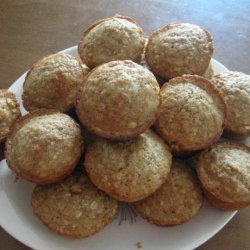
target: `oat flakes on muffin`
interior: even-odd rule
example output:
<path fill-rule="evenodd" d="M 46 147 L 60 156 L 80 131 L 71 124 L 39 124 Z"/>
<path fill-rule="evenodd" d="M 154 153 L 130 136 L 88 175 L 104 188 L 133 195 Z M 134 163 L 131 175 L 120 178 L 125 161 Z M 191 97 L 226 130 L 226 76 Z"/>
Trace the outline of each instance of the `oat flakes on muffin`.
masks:
<path fill-rule="evenodd" d="M 161 226 L 172 226 L 181 224 L 191 219 L 198 212 L 202 205 L 202 194 L 198 183 L 195 175 L 191 169 L 183 162 L 179 160 L 174 159 L 172 165 L 170 172 L 166 180 L 160 188 L 155 192 L 151 195 L 145 199 L 137 202 L 133 204 L 133 206 L 139 215 L 140 215 L 151 223 Z"/>
<path fill-rule="evenodd" d="M 159 104 L 159 93 L 160 89 L 157 80 L 151 72 L 142 66 L 126 59 L 125 61 L 115 61 L 104 64 L 97 67 L 90 72 L 85 79 L 84 84 L 80 86 L 75 106 L 78 115 L 82 123 L 93 133 L 109 139 L 124 140 L 134 138 L 148 129 L 155 121 Z"/>
<path fill-rule="evenodd" d="M 93 68 L 104 63 L 116 60 L 131 60 L 136 62 L 140 62 L 145 42 L 145 36 L 144 32 L 133 19 L 129 18 L 130 17 L 116 15 L 116 16 L 100 20 L 95 23 L 86 30 L 84 31 L 83 36 L 78 46 L 78 51 L 81 59 L 85 63 L 91 68 Z"/>
<path fill-rule="evenodd" d="M 203 151 L 198 158 L 196 169 L 200 183 L 206 197 L 211 204 L 223 210 L 236 210 L 250 205 L 250 148 L 246 146 L 227 141 L 214 144 L 212 147 Z"/>
<path fill-rule="evenodd" d="M 72 172 L 78 162 L 83 150 L 83 141 L 79 125 L 71 118 L 67 115 L 53 110 L 40 109 L 32 112 L 19 119 L 12 127 L 9 135 L 6 141 L 6 145 L 5 154 L 9 168 L 19 177 L 38 184 L 47 184 L 59 181 Z"/>
<path fill-rule="evenodd" d="M 175 153 L 184 153 L 199 150 L 208 147 L 219 138 L 222 133 L 224 121 L 226 114 L 226 105 L 220 94 L 214 86 L 206 79 L 202 77 L 193 75 L 184 75 L 181 77 L 174 78 L 162 86 L 160 93 L 160 106 L 157 120 L 155 126 L 157 130 L 164 140 L 168 143 Z"/>
<path fill-rule="evenodd" d="M 66 112 L 72 108 L 74 102 L 78 87 L 83 81 L 84 76 L 88 73 L 88 67 L 82 64 L 74 57 L 68 54 L 62 53 L 57 53 L 44 57 L 34 64 L 27 74 L 23 87 L 23 95 L 22 93 L 23 104 L 27 111 L 32 111 L 40 108 L 55 109 L 61 112 Z"/>
<path fill-rule="evenodd" d="M 31 201 L 33 211 L 44 224 L 51 230 L 61 235 L 76 238 L 88 237 L 98 232 L 111 222 L 116 214 L 118 209 L 118 203 L 101 191 L 96 188 L 90 181 L 86 174 L 77 172 L 75 172 L 60 182 L 44 186 L 37 185 L 33 191 Z"/>
<path fill-rule="evenodd" d="M 146 49 L 146 59 L 149 66 L 155 74 L 165 79 L 168 79 L 185 74 L 192 74 L 203 75 L 208 67 L 211 58 L 213 54 L 214 48 L 212 37 L 208 31 L 196 25 L 187 23 L 171 23 L 153 32 L 150 37 Z"/>
<path fill-rule="evenodd" d="M 148 131 L 137 138 L 133 140 L 124 142 L 117 142 L 100 139 L 92 143 L 87 150 L 84 165 L 93 183 L 99 188 L 115 199 L 122 201 L 133 202 L 147 197 L 160 187 L 165 180 L 170 170 L 172 159 L 171 153 L 166 145 L 154 132 L 148 130 Z"/>
<path fill-rule="evenodd" d="M 223 72 L 215 75 L 211 80 L 221 93 L 225 100 L 227 106 L 228 112 L 228 116 L 225 125 L 225 130 L 227 135 L 235 137 L 245 137 L 250 135 L 250 75 L 239 72 L 228 71 L 230 72 Z"/>
<path fill-rule="evenodd" d="M 10 128 L 13 124 L 21 115 L 18 102 L 17 101 L 16 97 L 13 93 L 6 89 L 0 89 L 0 142 L 4 140 L 8 134 L 10 129 Z"/>

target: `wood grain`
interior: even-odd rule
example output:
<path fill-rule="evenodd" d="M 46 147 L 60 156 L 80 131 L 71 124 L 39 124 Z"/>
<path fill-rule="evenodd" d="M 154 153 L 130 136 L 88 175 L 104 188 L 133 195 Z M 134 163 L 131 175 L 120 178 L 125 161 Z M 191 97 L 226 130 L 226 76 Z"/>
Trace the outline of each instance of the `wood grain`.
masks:
<path fill-rule="evenodd" d="M 7 88 L 25 71 L 42 56 L 52 53 L 77 44 L 81 36 L 82 30 L 98 19 L 111 16 L 117 13 L 135 18 L 143 28 L 147 34 L 169 22 L 176 21 L 181 21 L 195 23 L 208 29 L 214 37 L 216 49 L 214 57 L 230 69 L 244 72 L 250 74 L 250 1 L 246 0 L 216 1 L 206 1 L 192 0 L 188 1 L 140 0 L 112 0 L 72 1 L 62 0 L 58 1 L 42 0 L 38 1 L 32 0 L 0 0 L 0 88 Z M 217 235 L 198 248 L 200 250 L 215 250 L 219 249 L 233 250 L 237 249 L 244 250 L 250 249 L 250 207 L 242 210 Z M 27 250 L 28 248 L 0 229 L 0 250 L 8 249 Z"/>

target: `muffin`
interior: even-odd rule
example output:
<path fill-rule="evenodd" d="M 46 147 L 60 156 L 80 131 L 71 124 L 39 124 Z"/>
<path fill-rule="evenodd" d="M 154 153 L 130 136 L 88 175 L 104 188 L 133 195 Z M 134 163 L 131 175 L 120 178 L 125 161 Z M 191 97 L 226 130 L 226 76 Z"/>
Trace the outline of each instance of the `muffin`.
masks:
<path fill-rule="evenodd" d="M 62 179 L 73 171 L 80 157 L 83 150 L 83 141 L 79 125 L 71 118 L 67 115 L 51 110 L 47 110 L 36 110 L 21 118 L 15 123 L 11 130 L 6 142 L 6 150 L 5 154 L 9 168 L 18 176 L 32 182 L 40 184 L 47 184 L 56 182 Z"/>
<path fill-rule="evenodd" d="M 214 86 L 209 81 L 202 77 L 193 75 L 184 75 L 184 76 L 171 79 L 168 83 L 164 84 L 160 93 L 160 105 L 158 118 L 155 127 L 159 133 L 170 146 L 175 153 L 186 153 L 206 148 L 219 138 L 223 130 L 223 125 L 226 113 L 226 106 L 221 96 Z"/>
<path fill-rule="evenodd" d="M 171 23 L 153 32 L 150 37 L 146 49 L 146 59 L 149 66 L 155 74 L 165 79 L 168 79 L 185 74 L 192 74 L 203 75 L 208 67 L 214 50 L 213 39 L 208 31 L 196 25 L 185 23 Z"/>
<path fill-rule="evenodd" d="M 76 111 L 81 121 L 89 130 L 95 134 L 109 139 L 124 140 L 134 138 L 150 127 L 155 121 L 159 104 L 159 86 L 155 77 L 150 71 L 140 65 L 128 60 L 123 61 L 115 61 L 107 63 L 97 67 L 90 72 L 85 79 L 84 84 L 80 86 L 76 102 Z"/>
<path fill-rule="evenodd" d="M 23 104 L 27 111 L 32 111 L 40 108 L 55 109 L 65 113 L 67 111 L 74 106 L 73 105 L 76 96 L 77 88 L 83 81 L 84 76 L 88 73 L 88 68 L 86 65 L 82 65 L 76 58 L 70 55 L 63 53 L 58 53 L 47 56 L 41 59 L 35 64 L 32 67 L 27 74 L 23 87 L 23 95 L 22 93 Z"/>
<path fill-rule="evenodd" d="M 87 171 L 92 182 L 99 188 L 115 199 L 128 202 L 133 202 L 147 197 L 160 187 L 165 180 L 169 172 L 171 164 L 172 158 L 167 146 L 164 143 L 156 134 L 151 131 L 148 131 L 137 138 L 133 140 L 125 142 L 117 142 L 100 139 L 92 143 L 87 150 L 84 163 L 86 171 Z"/>
<path fill-rule="evenodd" d="M 126 17 L 117 15 L 117 16 L 112 17 L 100 20 L 95 23 L 86 30 L 84 31 L 82 39 L 79 43 L 78 48 L 79 55 L 83 62 L 87 64 L 91 68 L 93 68 L 104 63 L 117 60 L 131 60 L 136 62 L 140 62 L 145 42 L 145 36 L 144 32 L 132 18 Z"/>
<path fill-rule="evenodd" d="M 225 125 L 225 130 L 227 135 L 234 137 L 245 137 L 250 135 L 250 75 L 239 72 L 228 71 L 230 72 L 223 72 L 215 75 L 212 79 L 213 84 L 216 86 L 223 96 L 225 100 L 227 106 L 228 112 L 228 116 Z"/>
<path fill-rule="evenodd" d="M 209 202 L 216 207 L 225 210 L 235 210 L 250 205 L 250 149 L 246 146 L 229 142 L 220 142 L 202 152 L 198 158 L 196 168 L 199 180 L 205 195 Z"/>
<path fill-rule="evenodd" d="M 76 238 L 87 237 L 96 233 L 103 229 L 108 224 L 112 221 L 118 209 L 118 203 L 96 188 L 85 174 L 81 174 L 77 172 L 69 176 L 61 182 L 44 186 L 36 186 L 32 194 L 31 202 L 33 211 L 44 224 L 51 230 L 61 235 Z"/>
<path fill-rule="evenodd" d="M 0 142 L 4 141 L 9 132 L 10 128 L 17 119 L 17 118 L 21 116 L 19 105 L 14 94 L 6 89 L 0 89 Z"/>
<path fill-rule="evenodd" d="M 137 202 L 133 204 L 134 207 L 138 214 L 140 215 L 151 223 L 161 226 L 172 226 L 181 224 L 191 219 L 198 211 L 202 205 L 202 194 L 199 186 L 195 176 L 191 169 L 183 162 L 178 160 L 174 160 L 169 174 L 166 181 L 163 184 L 157 191 L 150 196 L 143 200 Z"/>

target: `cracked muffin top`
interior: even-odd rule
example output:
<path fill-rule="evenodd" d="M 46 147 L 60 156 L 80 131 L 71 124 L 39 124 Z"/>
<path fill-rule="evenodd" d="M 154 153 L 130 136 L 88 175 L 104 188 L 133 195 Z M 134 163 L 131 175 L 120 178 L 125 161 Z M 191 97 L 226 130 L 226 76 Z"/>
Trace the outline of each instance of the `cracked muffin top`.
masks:
<path fill-rule="evenodd" d="M 229 134 L 243 136 L 250 136 L 250 75 L 239 72 L 228 71 L 230 72 L 224 72 L 217 74 L 211 79 L 212 83 L 216 86 L 223 96 L 227 106 L 228 112 L 227 119 L 225 125 L 225 129 Z"/>
<path fill-rule="evenodd" d="M 165 180 L 169 172 L 172 160 L 172 157 L 167 146 L 156 134 L 151 131 L 147 131 L 134 140 L 123 142 L 116 142 L 100 139 L 92 143 L 87 150 L 84 165 L 93 183 L 99 188 L 115 199 L 123 201 L 132 202 L 142 199 L 148 196 L 161 186 Z"/>
<path fill-rule="evenodd" d="M 76 58 L 70 55 L 63 53 L 57 53 L 44 57 L 34 64 L 27 74 L 23 87 L 23 95 L 22 93 L 23 104 L 26 110 L 30 111 L 41 108 L 54 109 L 58 110 L 61 112 L 65 112 L 72 108 L 76 96 L 77 88 L 83 81 L 84 76 L 88 73 L 88 68 L 86 65 L 82 65 Z"/>
<path fill-rule="evenodd" d="M 58 183 L 45 186 L 39 186 L 37 185 L 33 191 L 31 201 L 33 211 L 46 226 L 53 231 L 61 235 L 75 238 L 86 237 L 96 233 L 102 229 L 113 220 L 118 208 L 118 203 L 101 191 L 96 188 L 90 181 L 86 174 L 75 172 L 62 181 Z"/>
<path fill-rule="evenodd" d="M 21 116 L 19 105 L 14 94 L 6 89 L 1 89 L 0 92 L 0 142 L 4 140 L 8 134 L 12 125 L 16 120 L 17 118 Z"/>
<path fill-rule="evenodd" d="M 111 139 L 125 140 L 134 138 L 150 127 L 155 121 L 159 104 L 159 93 L 160 89 L 157 81 L 153 74 L 147 69 L 140 65 L 128 60 L 123 61 L 114 61 L 99 66 L 92 70 L 85 79 L 84 84 L 80 87 L 76 102 L 76 111 L 82 123 L 92 132 L 100 136 Z"/>
<path fill-rule="evenodd" d="M 8 165 L 15 173 L 17 176 L 39 184 L 46 184 L 55 182 L 63 178 L 67 175 L 72 172 L 80 157 L 83 150 L 83 141 L 79 125 L 71 118 L 67 115 L 51 110 L 47 110 L 36 110 L 19 119 L 12 128 L 6 142 L 6 157 Z"/>
<path fill-rule="evenodd" d="M 219 138 L 223 130 L 223 125 L 226 114 L 226 106 L 221 96 L 217 90 L 209 81 L 202 77 L 190 75 L 183 75 L 185 76 L 173 78 L 162 87 L 160 94 L 160 105 L 158 118 L 156 122 L 156 128 L 159 133 L 176 153 L 186 152 L 198 150 L 210 146 L 213 142 Z"/>
<path fill-rule="evenodd" d="M 146 49 L 146 59 L 149 66 L 155 74 L 165 79 L 168 79 L 185 74 L 192 74 L 203 75 L 208 67 L 214 50 L 213 41 L 209 32 L 199 26 L 187 23 L 171 23 L 153 32 L 150 37 Z"/>
<path fill-rule="evenodd" d="M 101 64 L 116 60 L 131 60 L 136 62 L 140 62 L 141 57 L 143 50 L 145 42 L 145 36 L 144 32 L 132 18 L 126 17 L 117 15 L 117 16 L 112 17 L 101 20 L 95 23 L 86 30 L 83 34 L 83 36 L 78 46 L 78 51 L 81 59 L 85 63 L 91 68 L 93 68 Z"/>
<path fill-rule="evenodd" d="M 220 207 L 221 202 L 224 206 L 221 208 L 225 209 L 229 208 L 230 211 L 233 206 L 235 210 L 243 206 L 250 205 L 250 149 L 246 146 L 229 142 L 221 142 L 216 144 L 202 152 L 198 159 L 196 168 L 199 179 L 205 191 L 213 196 L 213 201 Z"/>
<path fill-rule="evenodd" d="M 169 226 L 178 225 L 183 223 L 189 220 L 198 212 L 201 207 L 202 203 L 202 194 L 198 183 L 194 173 L 184 162 L 174 159 L 171 168 L 170 172 L 166 180 L 160 188 L 154 193 L 145 199 L 132 204 L 138 213 L 144 218 L 150 222 L 157 225 L 164 226 Z"/>

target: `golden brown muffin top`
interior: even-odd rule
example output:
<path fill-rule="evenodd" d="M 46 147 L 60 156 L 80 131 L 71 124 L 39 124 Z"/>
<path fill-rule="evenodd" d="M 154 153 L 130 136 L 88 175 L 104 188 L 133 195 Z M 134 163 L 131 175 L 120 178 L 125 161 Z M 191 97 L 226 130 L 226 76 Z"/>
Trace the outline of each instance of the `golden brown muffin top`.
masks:
<path fill-rule="evenodd" d="M 85 174 L 75 173 L 58 183 L 45 186 L 36 186 L 32 194 L 32 200 L 31 200 L 34 213 L 40 218 L 42 222 L 48 226 L 53 231 L 64 236 L 77 237 L 87 237 L 99 231 L 109 223 L 113 218 L 117 211 L 118 206 L 117 202 L 109 197 L 104 193 L 96 188 Z"/>
<path fill-rule="evenodd" d="M 160 94 L 160 101 L 161 101 L 158 118 L 156 125 L 158 131 L 171 147 L 171 148 L 177 152 L 198 150 L 209 146 L 221 135 L 226 111 L 226 107 L 224 102 L 219 93 L 209 81 L 202 77 L 190 75 L 184 75 L 183 77 L 177 77 L 172 79 L 162 87 Z"/>
<path fill-rule="evenodd" d="M 140 65 L 128 60 L 123 61 L 115 61 L 107 63 L 97 67 L 90 72 L 84 82 L 80 87 L 76 103 L 76 111 L 82 123 L 91 131 L 96 134 L 107 138 L 116 139 L 129 139 L 134 137 L 145 131 L 155 120 L 159 103 L 159 86 L 157 81 L 152 73 Z"/>
<path fill-rule="evenodd" d="M 214 50 L 213 41 L 209 32 L 202 28 L 196 25 L 187 23 L 171 23 L 153 32 L 149 38 L 148 44 L 146 50 L 146 59 L 150 67 L 154 73 L 166 79 L 172 78 L 177 76 L 181 76 L 184 74 L 192 74 L 203 75 L 208 66 Z"/>
<path fill-rule="evenodd" d="M 226 202 L 239 202 L 246 201 L 250 202 L 250 149 L 246 146 L 241 145 L 230 142 L 221 142 L 214 145 L 210 148 L 202 152 L 198 159 L 196 167 L 199 179 L 206 190 L 215 196 L 219 199 Z"/>
<path fill-rule="evenodd" d="M 134 206 L 137 212 L 150 222 L 158 225 L 165 226 L 176 225 L 181 224 L 192 218 L 196 214 L 200 208 L 202 204 L 202 194 L 200 189 L 196 178 L 193 172 L 184 162 L 177 160 L 173 160 L 172 166 L 169 174 L 166 180 L 160 188 L 154 193 L 152 195 L 141 201 L 134 203 Z"/>
<path fill-rule="evenodd" d="M 91 69 L 101 64 L 116 60 L 130 60 L 138 62 L 140 61 L 144 46 L 145 40 L 145 36 L 144 32 L 132 18 L 126 17 L 117 15 L 117 16 L 112 17 L 100 20 L 88 28 L 84 33 L 82 39 L 79 44 L 78 49 L 79 54 L 83 62 L 87 64 Z"/>
<path fill-rule="evenodd" d="M 82 64 L 74 57 L 70 55 L 63 53 L 57 53 L 42 58 L 36 63 L 32 67 L 28 73 L 25 80 L 23 88 L 23 93 L 22 98 L 24 107 L 29 111 L 41 108 L 56 109 L 62 112 L 68 111 L 73 105 L 76 96 L 77 88 L 83 81 L 84 76 L 87 74 L 88 70 L 87 66 Z"/>
<path fill-rule="evenodd" d="M 110 196 L 123 201 L 136 201 L 144 198 L 159 188 L 169 173 L 172 157 L 167 147 L 161 139 L 156 134 L 151 131 L 148 131 L 137 138 L 133 140 L 125 142 L 115 142 L 101 139 L 96 141 L 88 148 L 85 160 L 85 167 L 91 179 L 96 186 L 110 195 Z"/>
<path fill-rule="evenodd" d="M 250 75 L 239 72 L 228 71 L 230 72 L 224 72 L 214 75 L 212 81 L 219 90 L 223 96 L 225 100 L 227 106 L 228 112 L 228 116 L 225 125 L 225 129 L 237 135 L 242 135 L 246 136 L 250 135 Z"/>
<path fill-rule="evenodd" d="M 63 174 L 73 170 L 79 159 L 83 149 L 83 142 L 79 125 L 71 118 L 67 115 L 51 110 L 36 110 L 18 120 L 14 125 L 7 139 L 6 146 L 6 156 L 9 167 L 19 176 L 36 183 L 47 183 L 54 182 Z"/>
<path fill-rule="evenodd" d="M 0 141 L 4 140 L 8 134 L 11 126 L 21 114 L 20 112 L 19 105 L 14 94 L 11 92 L 5 89 L 1 89 L 0 92 Z"/>

